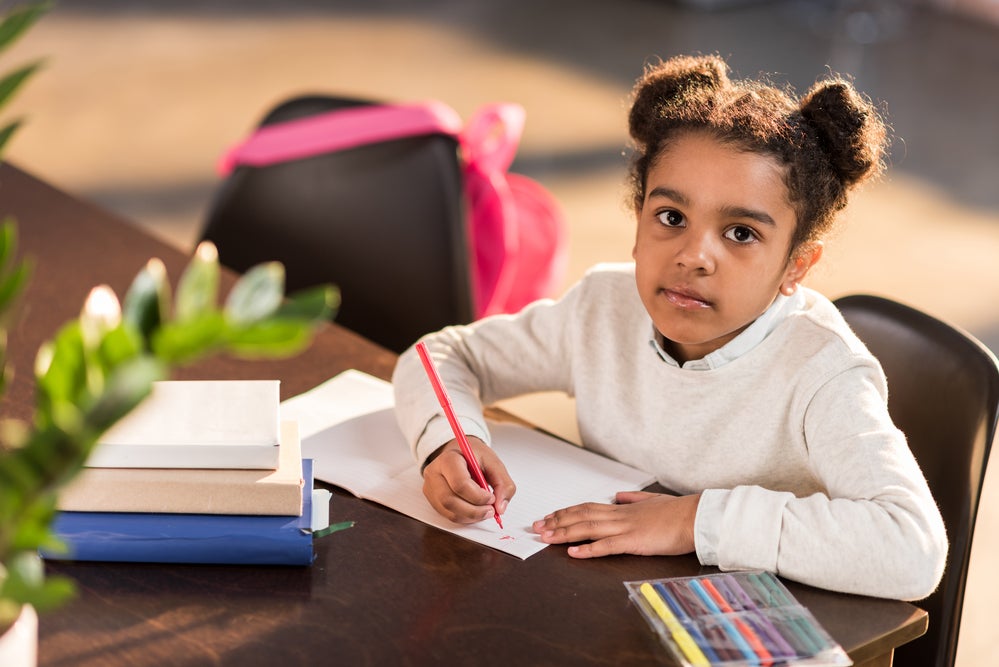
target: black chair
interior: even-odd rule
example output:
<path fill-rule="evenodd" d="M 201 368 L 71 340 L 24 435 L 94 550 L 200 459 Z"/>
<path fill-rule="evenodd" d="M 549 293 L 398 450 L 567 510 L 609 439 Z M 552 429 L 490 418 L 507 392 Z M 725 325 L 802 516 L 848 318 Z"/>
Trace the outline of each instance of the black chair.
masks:
<path fill-rule="evenodd" d="M 222 184 L 212 201 L 201 238 L 216 243 L 222 264 L 241 272 L 262 261 L 277 260 L 285 265 L 288 292 L 330 281 L 340 288 L 342 302 L 335 321 L 396 352 L 401 352 L 422 334 L 474 319 L 461 176 L 456 139 L 441 134 L 388 141 L 263 167 L 238 166 Z M 264 117 L 261 126 L 373 102 L 318 95 L 295 97 L 277 106 Z"/>
<path fill-rule="evenodd" d="M 937 591 L 917 604 L 930 614 L 927 634 L 895 650 L 895 665 L 948 667 L 954 664 L 973 535 L 981 491 L 999 408 L 999 365 L 994 354 L 971 335 L 915 309 L 881 297 L 854 294 L 834 301 L 849 324 L 882 364 L 889 383 L 889 410 L 895 423 L 905 432 L 911 449 L 924 473 L 946 524 L 950 545 L 943 581 Z"/>

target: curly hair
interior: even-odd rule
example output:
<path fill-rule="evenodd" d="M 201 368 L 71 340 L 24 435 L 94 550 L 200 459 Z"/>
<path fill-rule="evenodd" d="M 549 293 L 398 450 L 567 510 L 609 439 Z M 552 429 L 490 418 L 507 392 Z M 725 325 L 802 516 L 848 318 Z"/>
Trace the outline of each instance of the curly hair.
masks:
<path fill-rule="evenodd" d="M 781 90 L 760 81 L 730 80 L 726 62 L 717 56 L 678 56 L 648 68 L 635 85 L 629 119 L 629 132 L 636 145 L 630 171 L 632 204 L 637 212 L 644 202 L 648 172 L 675 138 L 689 132 L 705 132 L 719 140 L 744 150 L 770 156 L 784 167 L 789 200 L 798 218 L 791 244 L 791 252 L 807 241 L 821 238 L 830 228 L 837 213 L 846 206 L 849 189 L 881 172 L 888 141 L 886 125 L 871 102 L 859 94 L 850 82 L 838 77 L 819 81 L 799 100 L 790 89 Z"/>

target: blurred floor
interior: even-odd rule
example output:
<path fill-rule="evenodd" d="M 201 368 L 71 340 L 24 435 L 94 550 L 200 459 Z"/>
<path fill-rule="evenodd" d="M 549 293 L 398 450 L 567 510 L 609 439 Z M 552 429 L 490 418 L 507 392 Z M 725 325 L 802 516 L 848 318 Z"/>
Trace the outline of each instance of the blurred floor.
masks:
<path fill-rule="evenodd" d="M 10 147 L 8 158 L 60 187 L 104 205 L 183 249 L 192 249 L 217 179 L 212 168 L 219 153 L 253 126 L 265 109 L 292 93 L 320 91 L 393 100 L 442 99 L 466 117 L 480 104 L 498 100 L 516 101 L 527 107 L 528 121 L 515 169 L 541 180 L 562 202 L 572 226 L 570 282 L 596 261 L 630 259 L 632 224 L 623 202 L 625 118 L 629 88 L 647 60 L 683 52 L 718 52 L 727 58 L 738 76 L 765 74 L 802 90 L 828 69 L 851 74 L 859 88 L 885 105 L 896 134 L 888 177 L 858 195 L 809 283 L 832 297 L 856 291 L 883 293 L 957 323 L 999 350 L 999 93 L 999 25 L 893 0 L 739 2 L 735 8 L 701 12 L 682 4 L 645 0 L 528 2 L 361 0 L 343 2 L 256 0 L 157 1 L 81 0 L 61 3 L 3 62 L 6 66 L 37 55 L 47 57 L 46 69 L 21 93 L 8 115 L 23 111 L 29 122 Z M 993 665 L 990 604 L 999 587 L 989 564 L 999 559 L 999 465 L 993 464 L 980 513 L 958 660 L 960 667 Z"/>

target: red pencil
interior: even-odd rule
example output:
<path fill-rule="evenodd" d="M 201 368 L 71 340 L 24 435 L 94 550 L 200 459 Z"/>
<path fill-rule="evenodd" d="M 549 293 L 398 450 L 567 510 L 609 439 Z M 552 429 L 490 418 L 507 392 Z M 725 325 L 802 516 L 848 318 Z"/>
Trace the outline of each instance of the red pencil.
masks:
<path fill-rule="evenodd" d="M 431 359 L 424 343 L 420 342 L 416 344 L 416 349 L 436 395 L 461 449 L 462 454 L 475 481 L 485 490 L 490 490 L 466 437 L 457 420 L 450 400 L 438 372 Z M 494 517 L 501 530 L 503 526 L 497 506 L 494 504 Z"/>

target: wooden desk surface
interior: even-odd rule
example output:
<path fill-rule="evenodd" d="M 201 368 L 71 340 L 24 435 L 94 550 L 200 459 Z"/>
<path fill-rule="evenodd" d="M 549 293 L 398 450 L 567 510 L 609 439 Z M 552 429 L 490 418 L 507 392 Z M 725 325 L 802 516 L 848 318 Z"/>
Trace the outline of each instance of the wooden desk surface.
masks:
<path fill-rule="evenodd" d="M 694 557 L 616 557 L 583 561 L 571 560 L 562 548 L 549 548 L 525 561 L 477 545 L 334 489 L 331 521 L 355 520 L 356 526 L 316 541 L 316 562 L 309 568 L 88 563 L 47 563 L 48 569 L 76 579 L 80 593 L 71 604 L 41 617 L 39 660 L 41 666 L 131 665 L 456 665 L 667 665 L 674 664 L 628 601 L 622 581 L 714 571 L 700 566 Z M 161 257 L 175 282 L 188 258 L 105 211 L 73 198 L 6 164 L 0 167 L 0 217 L 14 215 L 18 221 L 23 253 L 35 258 L 35 273 L 9 341 L 9 360 L 16 374 L 2 405 L 3 416 L 29 417 L 32 407 L 34 350 L 78 311 L 91 286 L 106 282 L 121 295 L 147 258 Z M 280 378 L 283 399 L 301 393 L 351 366 L 387 379 L 394 364 L 395 355 L 333 324 L 305 354 L 287 361 L 254 363 L 219 358 L 179 373 L 181 378 Z M 837 594 L 785 582 L 858 664 L 882 655 L 925 632 L 926 614 L 910 604 Z"/>

